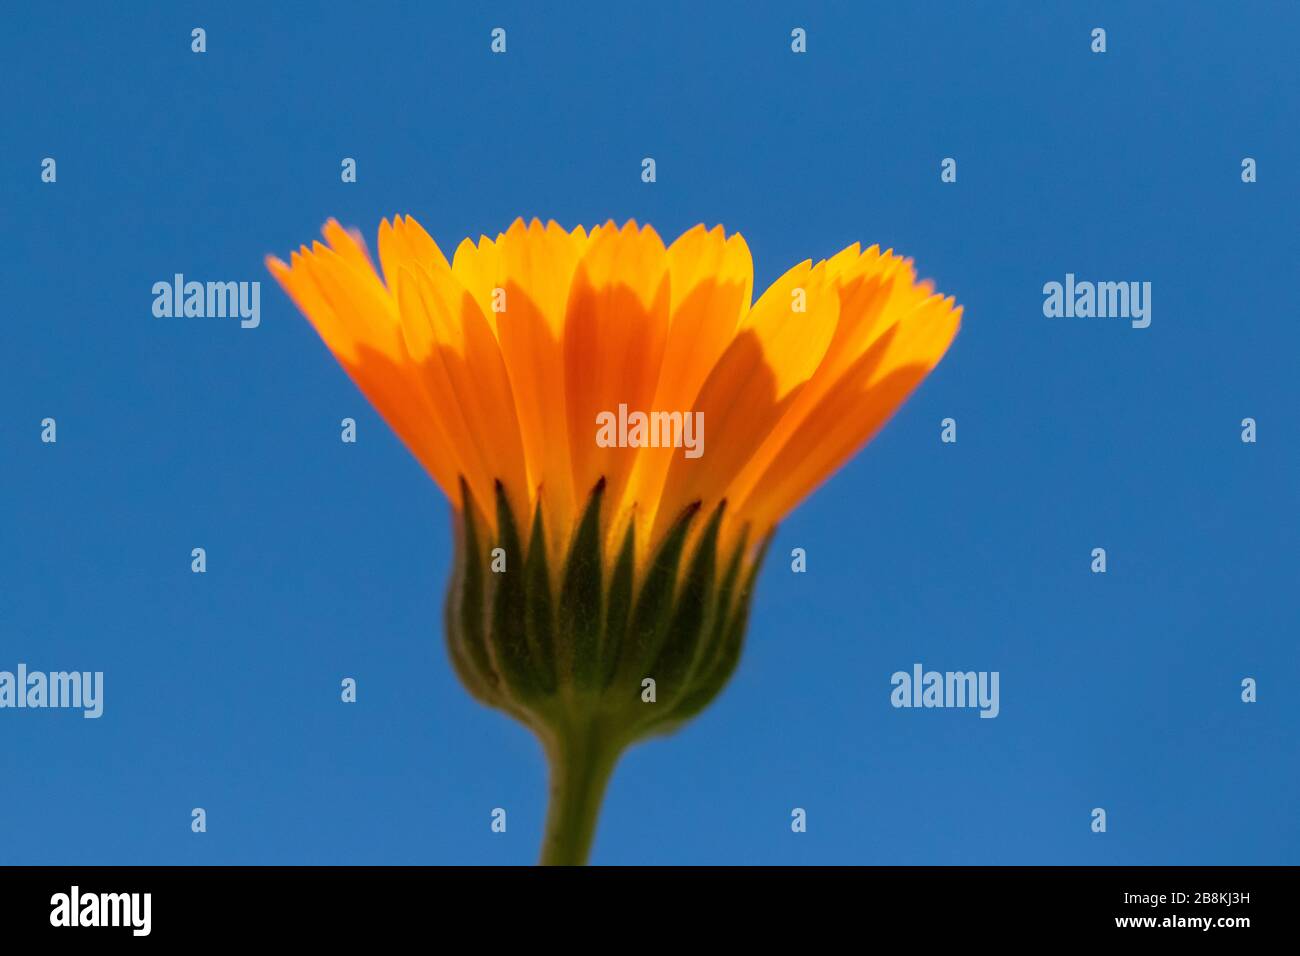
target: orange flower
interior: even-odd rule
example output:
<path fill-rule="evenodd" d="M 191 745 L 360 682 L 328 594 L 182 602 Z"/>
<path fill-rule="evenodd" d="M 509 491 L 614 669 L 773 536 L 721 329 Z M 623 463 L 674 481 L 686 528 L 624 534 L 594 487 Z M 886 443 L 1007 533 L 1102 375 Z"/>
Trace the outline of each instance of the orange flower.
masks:
<path fill-rule="evenodd" d="M 415 219 L 400 217 L 379 227 L 377 272 L 360 239 L 331 220 L 323 229 L 327 242 L 266 263 L 349 374 L 443 490 L 457 511 L 457 574 L 447 602 L 448 641 L 459 673 L 476 696 L 517 716 L 538 733 L 552 758 L 555 790 L 544 860 L 569 863 L 585 857 L 600 792 L 619 752 L 633 740 L 687 719 L 715 696 L 735 665 L 761 546 L 776 523 L 870 438 L 941 358 L 959 327 L 961 308 L 917 280 L 910 260 L 854 244 L 825 262 L 796 264 L 751 304 L 753 278 L 750 251 L 741 236 L 697 225 L 667 247 L 649 226 L 604 224 L 588 231 L 516 220 L 504 235 L 460 243 L 451 262 Z"/>
<path fill-rule="evenodd" d="M 490 503 L 498 479 L 519 515 L 543 508 L 552 558 L 561 556 L 580 504 L 600 477 L 606 478 L 607 541 L 617 541 L 625 521 L 636 522 L 641 561 L 682 508 L 698 500 L 706 512 L 725 497 L 729 505 L 722 538 L 749 524 L 755 541 L 869 439 L 941 358 L 959 325 L 961 309 L 916 279 L 910 260 L 854 244 L 825 262 L 797 264 L 751 305 L 752 263 L 744 238 L 696 226 L 666 248 L 652 227 L 604 225 L 585 231 L 517 219 L 505 234 L 460 243 L 451 264 L 414 218 L 398 218 L 380 225 L 378 251 L 382 275 L 375 271 L 360 239 L 331 220 L 323 229 L 327 242 L 292 254 L 290 265 L 268 256 L 269 267 L 367 397 L 456 505 L 461 475 L 478 501 Z M 595 415 L 623 404 L 634 410 L 702 411 L 710 439 L 705 456 L 692 460 L 671 448 L 598 448 Z"/>

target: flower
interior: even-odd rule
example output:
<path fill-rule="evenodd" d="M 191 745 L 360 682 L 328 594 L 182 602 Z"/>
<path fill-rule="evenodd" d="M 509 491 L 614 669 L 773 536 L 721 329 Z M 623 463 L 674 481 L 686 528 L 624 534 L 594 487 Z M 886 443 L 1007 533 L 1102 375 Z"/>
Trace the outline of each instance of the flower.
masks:
<path fill-rule="evenodd" d="M 587 230 L 516 220 L 504 234 L 461 242 L 450 262 L 415 219 L 398 217 L 379 226 L 377 272 L 359 236 L 329 220 L 321 242 L 267 265 L 368 399 L 447 495 L 455 512 L 456 569 L 447 595 L 445 623 L 450 654 L 462 682 L 480 699 L 513 715 L 537 732 L 552 764 L 552 790 L 542 862 L 582 862 L 588 853 L 600 798 L 620 752 L 633 741 L 678 725 L 704 707 L 726 683 L 740 655 L 753 581 L 774 525 L 872 436 L 943 356 L 958 328 L 961 309 L 916 279 L 911 260 L 855 244 L 825 261 L 796 264 L 752 303 L 751 252 L 741 236 L 697 225 L 666 248 L 653 228 L 610 223 Z"/>

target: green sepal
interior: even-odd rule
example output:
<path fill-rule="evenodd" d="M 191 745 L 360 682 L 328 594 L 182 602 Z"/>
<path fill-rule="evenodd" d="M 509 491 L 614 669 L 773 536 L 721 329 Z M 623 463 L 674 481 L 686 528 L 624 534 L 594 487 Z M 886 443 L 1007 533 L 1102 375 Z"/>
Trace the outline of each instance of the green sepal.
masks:
<path fill-rule="evenodd" d="M 460 547 L 457 551 L 443 606 L 443 622 L 447 649 L 457 675 L 475 697 L 489 704 L 493 703 L 489 690 L 484 684 L 481 672 L 471 661 L 462 625 L 464 595 L 466 590 L 463 565 L 465 560 L 465 547 Z M 455 515 L 458 539 L 463 540 L 463 532 L 460 528 L 461 519 L 459 513 Z"/>
<path fill-rule="evenodd" d="M 699 713 L 718 695 L 729 680 L 739 661 L 743 647 L 754 584 L 773 537 L 773 531 L 765 539 L 744 575 L 733 601 L 729 592 L 743 562 L 746 534 L 737 546 L 724 580 L 725 604 L 720 593 L 719 608 L 709 640 L 714 652 L 712 662 L 699 668 L 689 681 L 689 690 L 660 722 L 660 726 L 677 726 Z"/>
<path fill-rule="evenodd" d="M 689 566 L 674 600 L 674 610 L 661 647 L 648 674 L 656 679 L 658 697 L 661 704 L 681 696 L 684 690 L 683 683 L 697 656 L 706 624 L 713 610 L 717 593 L 714 584 L 718 535 L 725 506 L 724 500 L 715 509 L 697 545 Z"/>
<path fill-rule="evenodd" d="M 490 644 L 497 667 L 514 697 L 521 702 L 531 702 L 541 696 L 543 688 L 533 664 L 527 633 L 527 612 L 526 563 L 518 530 L 502 484 L 496 482 L 497 546 L 505 551 L 506 560 L 505 571 L 492 573 L 494 589 L 490 633 Z M 510 571 L 512 560 L 518 570 Z"/>
<path fill-rule="evenodd" d="M 609 688 L 617 673 L 620 651 L 626 639 L 633 599 L 635 548 L 635 521 L 631 521 L 625 534 L 623 544 L 616 559 L 606 602 L 606 613 L 601 651 L 602 671 L 602 688 Z"/>
<path fill-rule="evenodd" d="M 527 640 L 533 652 L 538 679 L 542 690 L 549 695 L 555 692 L 557 677 L 555 656 L 556 630 L 555 615 L 550 583 L 542 510 L 539 504 L 535 511 L 525 568 L 527 608 L 526 619 Z"/>
<path fill-rule="evenodd" d="M 600 671 L 599 658 L 602 617 L 603 567 L 600 516 L 606 481 L 602 478 L 591 492 L 587 506 L 572 540 L 564 571 L 559 603 L 559 630 L 567 639 L 568 656 L 566 664 L 576 686 L 585 689 L 593 685 Z"/>
<path fill-rule="evenodd" d="M 650 563 L 635 600 L 628 631 L 620 649 L 616 683 L 624 684 L 625 689 L 638 688 L 656 658 L 665 638 L 673 609 L 673 600 L 682 552 L 689 528 L 701 505 L 696 502 L 686 508 L 673 524 Z"/>
<path fill-rule="evenodd" d="M 490 703 L 501 707 L 498 691 L 500 680 L 493 665 L 486 645 L 485 616 L 484 572 L 473 499 L 463 478 L 460 483 L 462 505 L 459 532 L 462 540 L 448 602 L 448 618 L 455 621 L 457 626 L 448 630 L 448 640 L 453 646 L 453 658 L 467 662 L 473 671 L 472 679 L 467 682 L 471 690 Z"/>

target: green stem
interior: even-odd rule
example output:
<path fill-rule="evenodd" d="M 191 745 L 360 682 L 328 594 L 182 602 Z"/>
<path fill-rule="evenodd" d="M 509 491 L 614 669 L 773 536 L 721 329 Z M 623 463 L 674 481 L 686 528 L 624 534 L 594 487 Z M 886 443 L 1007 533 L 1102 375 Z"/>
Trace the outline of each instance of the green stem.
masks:
<path fill-rule="evenodd" d="M 607 740 L 593 727 L 572 728 L 547 748 L 550 765 L 550 797 L 540 861 L 541 865 L 584 865 L 589 854 L 604 793 L 621 749 Z"/>

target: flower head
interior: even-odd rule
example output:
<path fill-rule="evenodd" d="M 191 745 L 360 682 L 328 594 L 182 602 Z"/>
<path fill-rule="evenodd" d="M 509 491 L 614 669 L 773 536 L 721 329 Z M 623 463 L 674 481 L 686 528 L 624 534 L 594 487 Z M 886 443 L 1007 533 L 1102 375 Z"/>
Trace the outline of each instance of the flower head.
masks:
<path fill-rule="evenodd" d="M 533 726 L 549 750 L 559 791 L 598 789 L 626 743 L 689 718 L 717 694 L 739 657 L 751 585 L 764 542 L 776 523 L 871 437 L 942 357 L 959 326 L 961 308 L 916 279 L 911 260 L 854 244 L 826 261 L 796 264 L 752 303 L 753 265 L 743 237 L 697 226 L 666 247 L 652 228 L 610 223 L 588 230 L 516 220 L 504 234 L 461 242 L 450 262 L 415 219 L 398 217 L 379 226 L 377 271 L 359 237 L 330 220 L 319 243 L 267 264 L 356 383 L 447 495 L 457 513 L 457 571 L 448 595 L 446 624 L 452 659 L 471 692 Z M 553 803 L 551 834 L 563 845 L 549 857 L 559 860 L 584 854 L 583 816 L 562 792 Z"/>

